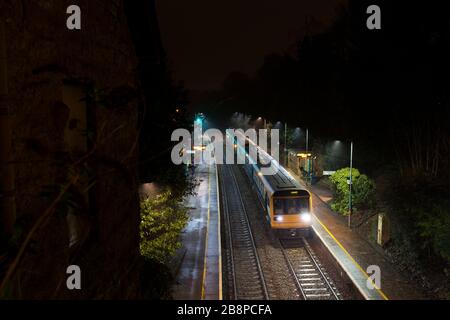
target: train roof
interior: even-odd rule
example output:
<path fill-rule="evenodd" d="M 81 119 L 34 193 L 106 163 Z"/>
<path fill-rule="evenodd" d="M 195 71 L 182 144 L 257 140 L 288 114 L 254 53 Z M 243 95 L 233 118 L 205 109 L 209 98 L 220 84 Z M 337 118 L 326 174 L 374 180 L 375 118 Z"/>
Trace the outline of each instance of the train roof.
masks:
<path fill-rule="evenodd" d="M 272 187 L 276 190 L 296 189 L 300 187 L 298 183 L 291 177 L 280 169 L 276 174 L 272 175 L 265 175 L 264 177 Z"/>
<path fill-rule="evenodd" d="M 268 165 L 261 165 L 259 162 L 256 166 L 259 172 L 261 167 L 268 167 L 269 163 L 278 169 L 276 173 L 272 175 L 262 175 L 261 178 L 269 186 L 273 193 L 280 195 L 292 195 L 290 191 L 295 191 L 304 190 L 305 193 L 298 192 L 299 195 L 308 195 L 307 191 L 299 184 L 286 169 L 279 164 L 279 162 L 267 153 L 263 151 L 263 154 L 259 154 L 261 158 L 265 158 L 264 162 Z"/>
<path fill-rule="evenodd" d="M 264 160 L 265 166 L 260 163 L 252 165 L 260 172 L 260 167 L 266 167 L 270 166 L 270 164 L 274 166 L 278 169 L 276 173 L 272 175 L 259 175 L 263 183 L 271 189 L 272 193 L 282 196 L 286 195 L 292 195 L 292 191 L 298 191 L 297 195 L 309 195 L 308 191 L 303 188 L 292 176 L 286 169 L 279 164 L 280 163 L 264 150 L 262 149 L 253 142 L 259 152 L 259 158 Z M 251 141 L 248 137 L 246 140 Z M 246 150 L 241 146 L 239 147 Z"/>

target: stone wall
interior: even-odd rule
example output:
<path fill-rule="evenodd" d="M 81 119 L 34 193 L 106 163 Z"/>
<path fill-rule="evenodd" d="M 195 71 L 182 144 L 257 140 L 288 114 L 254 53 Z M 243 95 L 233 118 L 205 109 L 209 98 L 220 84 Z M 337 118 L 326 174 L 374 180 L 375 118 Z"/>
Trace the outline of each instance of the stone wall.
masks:
<path fill-rule="evenodd" d="M 13 137 L 16 183 L 17 220 L 14 237 L 18 249 L 36 222 L 47 210 L 58 192 L 55 188 L 62 187 L 70 178 L 73 170 L 80 172 L 80 166 L 88 166 L 89 177 L 83 177 L 85 182 L 92 178 L 93 186 L 80 197 L 86 201 L 86 207 L 70 209 L 62 201 L 32 236 L 8 286 L 9 295 L 18 298 L 134 298 L 138 291 L 138 249 L 139 205 L 137 191 L 137 110 L 140 98 L 134 95 L 139 86 L 136 79 L 137 60 L 123 10 L 123 1 L 101 0 L 35 0 L 31 1 L 5 0 L 0 5 L 0 17 L 6 21 L 8 81 L 9 92 L 8 99 L 12 113 Z M 83 102 L 86 106 L 93 137 L 89 140 L 86 157 L 76 165 L 84 153 L 71 153 L 65 132 L 70 124 L 70 103 L 64 95 L 66 88 L 75 88 L 86 96 L 87 89 L 99 93 L 96 99 Z M 72 4 L 80 5 L 82 12 L 82 28 L 79 32 L 66 29 L 66 8 Z M 80 265 L 82 272 L 82 289 L 70 291 L 66 288 L 66 267 L 71 264 Z M 79 237 L 77 243 L 69 248 L 70 228 L 74 228 Z M 68 210 L 76 219 L 68 220 Z M 122 101 L 124 91 L 127 98 Z"/>

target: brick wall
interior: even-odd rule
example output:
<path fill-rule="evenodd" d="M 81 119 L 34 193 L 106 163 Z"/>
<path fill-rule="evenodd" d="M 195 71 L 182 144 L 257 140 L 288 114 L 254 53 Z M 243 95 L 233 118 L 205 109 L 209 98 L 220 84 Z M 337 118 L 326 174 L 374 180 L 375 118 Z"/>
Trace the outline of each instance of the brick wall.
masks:
<path fill-rule="evenodd" d="M 122 8 L 124 1 L 98 0 L 94 1 L 56 0 L 6 1 L 1 4 L 0 17 L 6 19 L 9 93 L 8 98 L 12 112 L 14 157 L 15 161 L 17 217 L 16 238 L 18 247 L 31 228 L 52 202 L 52 195 L 43 196 L 43 191 L 64 181 L 69 176 L 65 164 L 76 161 L 76 154 L 69 161 L 66 154 L 70 148 L 64 135 L 69 119 L 69 108 L 63 94 L 68 82 L 84 91 L 87 87 L 103 90 L 106 95 L 117 88 L 137 89 L 136 72 L 137 61 Z M 137 136 L 137 111 L 139 99 L 132 99 L 112 109 L 99 104 L 87 104 L 90 120 L 97 135 L 95 147 L 87 162 L 95 176 L 95 184 L 86 196 L 89 200 L 88 208 L 78 209 L 78 225 L 81 241 L 69 249 L 69 228 L 65 210 L 54 210 L 50 217 L 33 236 L 10 282 L 13 297 L 21 298 L 133 298 L 137 293 L 138 226 L 139 222 L 136 167 L 138 149 L 134 148 Z M 82 291 L 70 291 L 66 289 L 66 267 L 70 264 L 79 264 L 82 270 Z M 71 31 L 66 28 L 66 8 L 72 4 L 80 5 L 82 12 L 82 31 Z"/>

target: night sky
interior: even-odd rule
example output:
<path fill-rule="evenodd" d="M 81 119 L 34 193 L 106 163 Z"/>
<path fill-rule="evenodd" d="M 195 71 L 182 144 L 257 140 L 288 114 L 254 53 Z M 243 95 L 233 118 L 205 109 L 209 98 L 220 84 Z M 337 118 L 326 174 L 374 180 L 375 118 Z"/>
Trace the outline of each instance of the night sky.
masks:
<path fill-rule="evenodd" d="M 163 43 L 168 55 L 169 61 L 176 80 L 183 80 L 187 88 L 193 90 L 206 90 L 219 88 L 227 75 L 232 71 L 240 71 L 251 75 L 262 63 L 265 55 L 274 52 L 283 52 L 288 51 L 296 39 L 305 33 L 305 25 L 306 17 L 314 17 L 315 22 L 310 24 L 311 32 L 316 32 L 326 27 L 335 15 L 338 6 L 347 2 L 344 0 L 215 0 L 159 0 L 157 6 Z"/>

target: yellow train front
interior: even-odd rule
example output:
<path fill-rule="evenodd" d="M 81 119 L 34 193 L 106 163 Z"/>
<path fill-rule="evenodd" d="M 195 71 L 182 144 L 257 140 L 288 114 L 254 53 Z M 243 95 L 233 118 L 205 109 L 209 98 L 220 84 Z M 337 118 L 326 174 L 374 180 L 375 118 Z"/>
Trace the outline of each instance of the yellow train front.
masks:
<path fill-rule="evenodd" d="M 268 210 L 270 218 L 270 225 L 280 237 L 307 237 L 311 235 L 311 222 L 312 218 L 311 213 L 311 198 L 309 192 L 306 190 L 296 188 L 298 189 L 283 190 L 277 191 L 272 195 Z"/>

